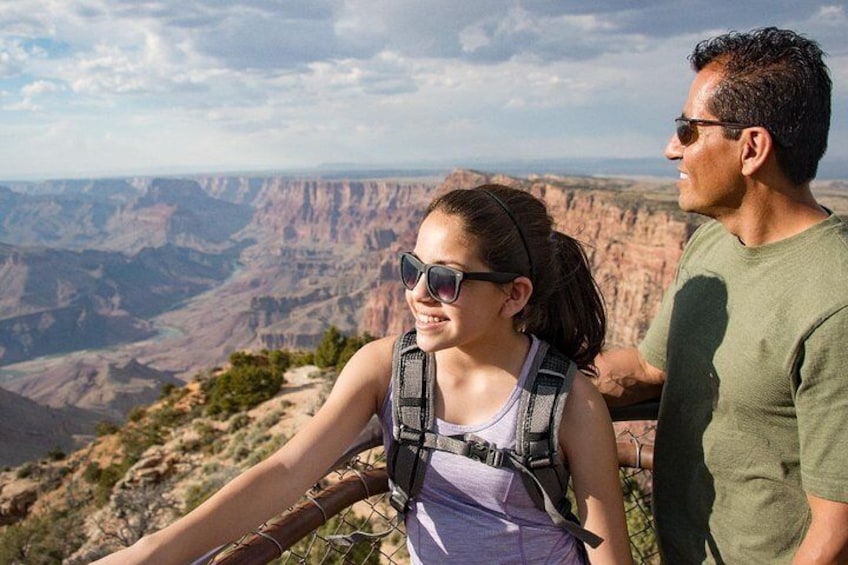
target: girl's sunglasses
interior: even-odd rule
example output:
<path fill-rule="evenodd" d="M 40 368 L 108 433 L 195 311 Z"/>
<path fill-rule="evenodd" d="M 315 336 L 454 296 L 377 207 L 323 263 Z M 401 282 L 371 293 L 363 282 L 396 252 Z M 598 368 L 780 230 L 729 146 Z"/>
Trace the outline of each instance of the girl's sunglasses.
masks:
<path fill-rule="evenodd" d="M 744 129 L 752 126 L 738 123 L 712 120 L 691 118 L 680 117 L 675 119 L 676 129 L 676 134 L 680 142 L 683 146 L 687 146 L 693 142 L 697 135 L 697 126 L 718 126 L 737 129 Z"/>
<path fill-rule="evenodd" d="M 424 273 L 427 291 L 433 299 L 445 304 L 453 303 L 458 299 L 461 287 L 461 283 L 465 280 L 478 280 L 499 283 L 508 283 L 522 275 L 515 273 L 491 272 L 465 272 L 442 265 L 422 263 L 413 253 L 403 251 L 400 255 L 400 269 L 401 281 L 406 289 L 413 290 L 417 284 L 422 274 Z"/>

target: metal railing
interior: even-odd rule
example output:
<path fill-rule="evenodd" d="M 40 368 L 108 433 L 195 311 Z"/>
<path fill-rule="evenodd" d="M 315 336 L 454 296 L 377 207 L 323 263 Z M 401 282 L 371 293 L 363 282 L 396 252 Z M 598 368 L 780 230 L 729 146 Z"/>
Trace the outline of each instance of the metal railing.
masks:
<path fill-rule="evenodd" d="M 299 503 L 264 524 L 259 529 L 195 562 L 219 565 L 263 565 L 268 563 L 329 564 L 353 563 L 362 564 L 408 564 L 404 527 L 388 500 L 388 484 L 379 426 L 372 425 L 367 428 L 327 475 L 307 493 Z M 632 553 L 636 564 L 660 563 L 651 509 L 651 472 L 653 465 L 653 435 L 657 410 L 656 402 L 611 411 L 616 428 L 620 474 Z"/>

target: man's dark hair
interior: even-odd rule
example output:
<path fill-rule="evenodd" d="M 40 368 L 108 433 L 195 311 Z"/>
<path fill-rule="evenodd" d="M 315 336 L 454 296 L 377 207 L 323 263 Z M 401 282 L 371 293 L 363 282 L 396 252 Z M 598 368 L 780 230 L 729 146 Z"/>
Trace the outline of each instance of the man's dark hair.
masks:
<path fill-rule="evenodd" d="M 826 150 L 830 122 L 832 85 L 828 69 L 823 60 L 825 54 L 816 42 L 789 30 L 767 27 L 745 33 L 732 32 L 700 42 L 688 58 L 696 72 L 713 63 L 720 66 L 723 77 L 709 104 L 709 110 L 720 120 L 755 125 L 765 127 L 775 140 L 777 161 L 784 173 L 794 184 L 804 184 L 815 177 L 819 162 Z M 738 139 L 741 130 L 725 129 L 725 135 Z"/>

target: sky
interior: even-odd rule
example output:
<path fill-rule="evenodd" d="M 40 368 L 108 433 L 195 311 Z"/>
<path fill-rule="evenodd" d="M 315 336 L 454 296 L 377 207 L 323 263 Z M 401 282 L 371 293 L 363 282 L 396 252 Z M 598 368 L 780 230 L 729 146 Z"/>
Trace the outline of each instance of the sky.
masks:
<path fill-rule="evenodd" d="M 642 0 L 173 0 L 0 0 L 0 179 L 34 179 L 231 171 L 282 171 L 340 164 L 398 167 L 431 164 L 461 166 L 479 160 L 660 157 L 682 107 L 693 75 L 686 58 L 697 41 L 723 32 L 767 26 L 789 27 L 818 41 L 826 53 L 834 84 L 833 115 L 827 159 L 848 159 L 848 2 L 807 0 Z"/>

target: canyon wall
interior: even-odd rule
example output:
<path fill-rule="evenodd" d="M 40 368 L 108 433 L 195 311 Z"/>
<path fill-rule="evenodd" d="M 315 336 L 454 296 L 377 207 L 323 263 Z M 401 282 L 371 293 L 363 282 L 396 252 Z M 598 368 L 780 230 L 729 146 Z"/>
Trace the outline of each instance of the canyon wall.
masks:
<path fill-rule="evenodd" d="M 664 290 L 671 282 L 684 244 L 700 220 L 679 211 L 673 194 L 666 185 L 625 180 L 585 178 L 551 178 L 523 179 L 462 170 L 449 175 L 434 194 L 454 188 L 466 188 L 489 182 L 495 182 L 528 190 L 545 201 L 558 229 L 577 239 L 584 245 L 606 303 L 609 329 L 607 343 L 614 346 L 635 345 L 644 333 L 659 305 Z M 359 328 L 374 335 L 398 332 L 408 328 L 411 322 L 397 277 L 394 263 L 380 270 L 378 288 L 368 296 Z M 414 242 L 414 225 L 407 241 Z"/>
<path fill-rule="evenodd" d="M 414 247 L 415 233 L 426 204 L 441 191 L 495 181 L 529 190 L 546 201 L 559 229 L 583 241 L 607 302 L 610 323 L 609 344 L 633 344 L 640 338 L 673 274 L 682 247 L 696 220 L 680 213 L 668 185 L 623 179 L 580 177 L 518 178 L 458 169 L 439 182 L 386 180 L 330 180 L 275 177 L 213 177 L 141 180 L 101 188 L 103 202 L 98 201 L 96 185 L 52 185 L 54 202 L 43 187 L 29 198 L 5 190 L 6 207 L 0 228 L 4 243 L 0 280 L 8 290 L 0 302 L 0 365 L 16 364 L 16 375 L 34 370 L 25 364 L 37 360 L 38 372 L 45 372 L 43 355 L 109 347 L 117 351 L 114 363 L 135 361 L 188 378 L 197 369 L 220 363 L 238 348 L 313 348 L 331 323 L 345 332 L 366 332 L 377 336 L 401 331 L 411 325 L 396 273 L 397 252 Z M 37 207 L 46 231 L 17 229 Z M 70 216 L 77 220 L 66 228 L 73 241 L 56 227 Z M 11 390 L 23 388 L 1 375 Z"/>
<path fill-rule="evenodd" d="M 559 229 L 583 242 L 607 306 L 609 347 L 635 345 L 644 333 L 672 279 L 684 244 L 702 219 L 679 212 L 674 182 L 643 179 L 551 176 L 523 178 L 459 169 L 442 178 L 344 180 L 274 176 L 206 176 L 178 179 L 143 178 L 103 181 L 58 181 L 0 189 L 0 385 L 9 392 L 1 401 L 21 408 L 32 419 L 50 420 L 59 433 L 45 437 L 64 448 L 73 437 L 90 432 L 94 420 L 122 418 L 134 405 L 150 403 L 164 384 L 188 381 L 223 364 L 234 351 L 286 348 L 313 349 L 331 323 L 345 333 L 396 334 L 412 325 L 397 273 L 397 253 L 414 247 L 416 232 L 427 204 L 440 192 L 494 181 L 527 190 L 545 200 Z M 848 193 L 843 183 L 815 187 L 818 198 L 837 213 L 848 214 Z M 32 450 L 10 446 L 0 456 L 0 465 L 32 456 Z M 0 410 L 0 433 L 26 417 Z M 15 402 L 22 396 L 39 403 Z"/>
<path fill-rule="evenodd" d="M 442 191 L 494 181 L 528 190 L 546 201 L 558 228 L 583 242 L 607 303 L 610 345 L 633 345 L 640 339 L 671 279 L 682 248 L 698 220 L 678 211 L 673 187 L 669 183 L 584 177 L 519 178 L 458 169 L 443 179 L 377 180 L 332 180 L 273 177 L 200 177 L 192 179 L 139 179 L 118 183 L 55 183 L 27 193 L 0 190 L 0 284 L 5 290 L 0 298 L 0 386 L 50 407 L 74 406 L 102 417 L 119 418 L 134 405 L 149 402 L 162 383 L 191 380 L 196 374 L 226 362 L 231 353 L 241 349 L 314 348 L 331 323 L 345 333 L 367 333 L 378 336 L 401 332 L 413 324 L 397 276 L 397 253 L 414 247 L 416 231 L 428 202 Z"/>

